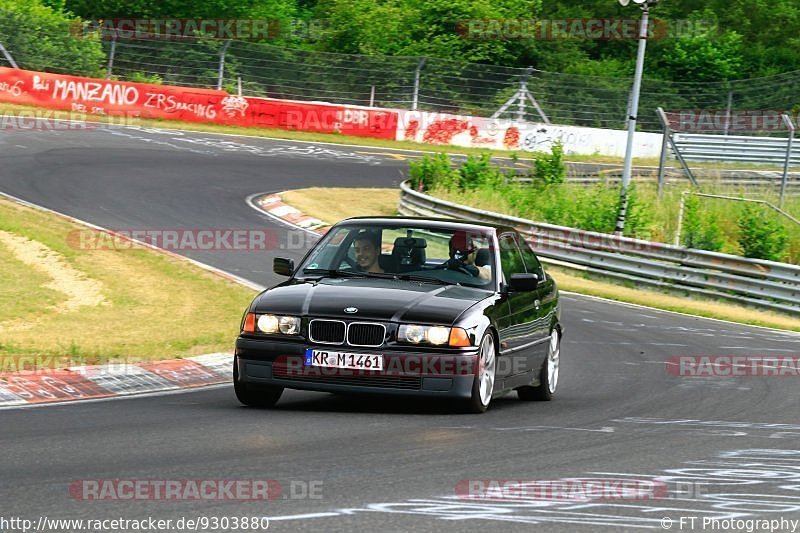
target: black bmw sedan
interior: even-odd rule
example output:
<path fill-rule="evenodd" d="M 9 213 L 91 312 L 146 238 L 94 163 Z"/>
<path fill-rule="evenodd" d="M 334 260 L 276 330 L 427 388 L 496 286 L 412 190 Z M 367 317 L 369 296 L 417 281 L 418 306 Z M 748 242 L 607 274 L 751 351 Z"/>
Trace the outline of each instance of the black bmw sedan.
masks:
<path fill-rule="evenodd" d="M 236 397 L 246 406 L 273 407 L 285 388 L 317 391 L 424 396 L 458 401 L 467 412 L 485 412 L 492 398 L 515 390 L 521 400 L 550 400 L 555 395 L 559 372 L 561 328 L 558 289 L 524 239 L 512 228 L 450 220 L 388 217 L 347 219 L 333 226 L 296 266 L 290 259 L 274 258 L 274 271 L 289 279 L 259 294 L 245 311 L 236 345 L 233 378 Z"/>

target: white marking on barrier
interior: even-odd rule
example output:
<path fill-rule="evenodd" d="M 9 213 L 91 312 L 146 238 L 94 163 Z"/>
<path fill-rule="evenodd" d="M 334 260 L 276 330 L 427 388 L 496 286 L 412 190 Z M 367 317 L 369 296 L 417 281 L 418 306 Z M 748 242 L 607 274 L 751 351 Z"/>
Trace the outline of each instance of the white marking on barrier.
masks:
<path fill-rule="evenodd" d="M 25 404 L 27 403 L 24 399 L 10 391 L 8 389 L 4 384 L 4 382 L 0 381 L 0 406 L 5 406 Z"/>
<path fill-rule="evenodd" d="M 274 215 L 280 217 L 284 217 L 290 214 L 297 214 L 301 213 L 295 208 L 287 205 L 281 205 L 281 206 L 269 209 L 269 212 Z"/>
<path fill-rule="evenodd" d="M 214 372 L 226 378 L 231 376 L 233 360 L 232 354 L 224 353 L 216 353 L 190 357 L 186 359 L 197 363 Z"/>
<path fill-rule="evenodd" d="M 139 394 L 137 393 L 176 389 L 180 387 L 153 373 L 131 364 L 117 365 L 89 366 L 71 368 L 74 372 L 78 372 L 101 387 L 115 394 L 122 395 Z"/>

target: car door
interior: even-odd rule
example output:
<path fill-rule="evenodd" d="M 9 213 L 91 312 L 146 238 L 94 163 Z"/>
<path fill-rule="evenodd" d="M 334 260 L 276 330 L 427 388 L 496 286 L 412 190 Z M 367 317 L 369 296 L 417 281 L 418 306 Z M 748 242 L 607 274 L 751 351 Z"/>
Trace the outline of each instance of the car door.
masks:
<path fill-rule="evenodd" d="M 543 358 L 542 344 L 547 340 L 542 338 L 542 328 L 538 321 L 540 317 L 540 305 L 537 291 L 525 292 L 505 292 L 509 310 L 507 315 L 499 324 L 500 349 L 499 368 L 507 378 L 505 387 L 527 384 L 541 365 Z M 512 274 L 527 272 L 523 258 L 518 245 L 516 233 L 506 232 L 499 235 L 498 240 L 503 281 L 503 286 L 507 287 Z"/>
<path fill-rule="evenodd" d="M 537 316 L 535 320 L 535 335 L 539 338 L 545 338 L 549 337 L 551 327 L 554 322 L 558 303 L 556 287 L 554 281 L 545 272 L 539 259 L 522 236 L 517 234 L 519 246 L 527 272 L 537 274 L 540 280 L 539 284 L 535 292 L 537 305 Z M 537 357 L 539 361 L 543 361 L 547 354 L 548 344 L 544 342 L 537 345 L 538 351 Z"/>

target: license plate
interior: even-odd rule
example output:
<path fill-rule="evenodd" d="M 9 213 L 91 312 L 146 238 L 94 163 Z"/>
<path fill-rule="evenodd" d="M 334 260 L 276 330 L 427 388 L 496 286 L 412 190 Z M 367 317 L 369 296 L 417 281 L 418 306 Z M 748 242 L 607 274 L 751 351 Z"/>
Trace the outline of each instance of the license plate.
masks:
<path fill-rule="evenodd" d="M 371 354 L 357 354 L 324 350 L 319 350 L 307 349 L 305 356 L 305 366 L 310 366 L 367 370 L 383 370 L 384 359 L 383 355 Z"/>

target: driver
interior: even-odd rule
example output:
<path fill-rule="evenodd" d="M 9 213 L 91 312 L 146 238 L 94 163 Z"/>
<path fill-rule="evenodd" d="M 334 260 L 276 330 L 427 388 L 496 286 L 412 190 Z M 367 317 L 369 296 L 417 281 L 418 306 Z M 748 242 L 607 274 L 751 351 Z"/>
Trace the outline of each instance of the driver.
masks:
<path fill-rule="evenodd" d="M 491 280 L 491 271 L 489 267 L 475 265 L 476 258 L 478 249 L 471 237 L 469 237 L 465 231 L 458 231 L 453 234 L 449 241 L 449 251 L 450 259 L 442 266 L 449 269 L 466 272 L 473 276 L 486 281 Z"/>
<path fill-rule="evenodd" d="M 381 247 L 381 238 L 380 233 L 374 231 L 362 230 L 356 237 L 353 244 L 356 262 L 360 270 L 365 272 L 380 273 L 384 272 L 379 263 L 379 259 Z"/>

